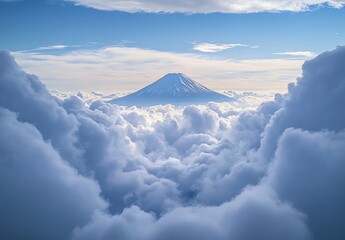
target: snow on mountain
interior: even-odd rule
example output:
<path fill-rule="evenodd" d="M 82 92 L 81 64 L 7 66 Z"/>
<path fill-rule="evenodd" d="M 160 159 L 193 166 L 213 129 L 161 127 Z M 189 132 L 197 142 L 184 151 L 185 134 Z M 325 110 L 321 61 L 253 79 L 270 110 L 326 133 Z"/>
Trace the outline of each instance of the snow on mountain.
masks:
<path fill-rule="evenodd" d="M 133 93 L 123 97 L 111 100 L 110 103 L 129 106 L 135 105 L 136 106 L 145 106 L 163 104 L 183 105 L 190 104 L 203 104 L 211 101 L 216 102 L 226 102 L 233 101 L 234 99 L 211 90 L 193 80 L 187 76 L 181 73 L 170 73 L 155 82 Z"/>

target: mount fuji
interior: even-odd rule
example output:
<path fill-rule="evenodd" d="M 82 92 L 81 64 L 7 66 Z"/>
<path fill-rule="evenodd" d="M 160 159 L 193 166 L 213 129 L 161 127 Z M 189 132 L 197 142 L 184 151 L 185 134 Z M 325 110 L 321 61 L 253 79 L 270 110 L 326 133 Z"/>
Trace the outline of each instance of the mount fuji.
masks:
<path fill-rule="evenodd" d="M 146 106 L 164 104 L 182 105 L 193 104 L 204 104 L 211 101 L 216 102 L 226 102 L 233 101 L 234 99 L 211 90 L 193 80 L 187 76 L 181 73 L 169 73 L 153 83 L 129 95 L 109 101 L 110 103 L 119 105 L 132 106 Z"/>

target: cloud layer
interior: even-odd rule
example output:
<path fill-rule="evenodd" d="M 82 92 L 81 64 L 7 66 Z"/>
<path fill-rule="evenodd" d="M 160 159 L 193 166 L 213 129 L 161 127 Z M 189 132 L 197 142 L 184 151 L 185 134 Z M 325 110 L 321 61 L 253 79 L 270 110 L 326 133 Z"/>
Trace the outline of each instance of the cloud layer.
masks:
<path fill-rule="evenodd" d="M 160 78 L 168 72 L 182 72 L 199 82 L 212 89 L 219 90 L 229 89 L 242 90 L 262 90 L 267 91 L 279 89 L 284 90 L 286 85 L 300 73 L 300 67 L 303 61 L 298 59 L 249 59 L 245 60 L 215 59 L 197 54 L 187 53 L 176 53 L 126 47 L 104 47 L 106 48 L 94 49 L 75 50 L 57 55 L 34 50 L 30 52 L 18 52 L 14 53 L 17 60 L 26 71 L 38 74 L 50 89 L 57 89 L 63 91 L 78 91 L 82 89 L 88 91 L 114 92 L 119 90 L 118 86 L 129 88 L 120 90 L 132 91 L 141 88 L 155 80 Z M 267 89 L 268 85 L 272 89 Z"/>
<path fill-rule="evenodd" d="M 148 240 L 171 239 L 305 239 L 345 239 L 345 231 L 342 226 L 345 213 L 344 203 L 345 198 L 344 177 L 345 113 L 342 106 L 345 101 L 345 71 L 343 65 L 345 58 L 345 47 L 339 47 L 332 51 L 321 54 L 303 65 L 303 73 L 296 83 L 289 85 L 287 95 L 277 94 L 273 101 L 262 103 L 257 109 L 240 112 L 234 105 L 210 103 L 205 106 L 190 106 L 178 108 L 170 105 L 141 108 L 111 105 L 99 100 L 85 104 L 80 95 L 74 95 L 61 99 L 51 95 L 37 77 L 25 73 L 7 52 L 0 52 L 0 126 L 2 130 L 0 137 L 0 182 L 1 186 L 0 211 L 0 239 L 7 239 L 132 239 Z"/>
<path fill-rule="evenodd" d="M 316 6 L 326 5 L 333 8 L 340 8 L 344 6 L 345 1 L 341 0 L 300 0 L 294 1 L 284 0 L 280 1 L 272 0 L 253 0 L 245 2 L 238 0 L 229 0 L 225 1 L 217 0 L 205 0 L 201 1 L 197 0 L 187 1 L 175 1 L 167 0 L 163 1 L 159 0 L 150 1 L 144 0 L 100 0 L 66 0 L 77 5 L 89 7 L 101 10 L 115 10 L 129 12 L 152 12 L 156 13 L 161 12 L 203 13 L 210 13 L 214 12 L 231 13 L 245 13 L 268 12 L 290 11 L 294 12 L 307 11 Z"/>

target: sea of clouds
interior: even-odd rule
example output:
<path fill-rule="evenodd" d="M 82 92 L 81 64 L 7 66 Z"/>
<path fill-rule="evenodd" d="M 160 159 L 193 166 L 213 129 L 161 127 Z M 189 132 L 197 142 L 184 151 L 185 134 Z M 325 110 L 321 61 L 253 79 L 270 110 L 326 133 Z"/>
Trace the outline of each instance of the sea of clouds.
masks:
<path fill-rule="evenodd" d="M 224 239 L 244 240 L 257 239 L 274 240 L 325 239 L 340 240 L 345 239 L 345 130 L 345 47 L 339 47 L 332 51 L 323 53 L 303 65 L 303 73 L 296 83 L 289 84 L 287 94 L 256 96 L 252 93 L 227 93 L 238 97 L 236 102 L 224 104 L 210 103 L 204 106 L 175 107 L 171 105 L 142 108 L 117 106 L 106 103 L 102 94 L 94 93 L 92 97 L 82 94 L 50 93 L 37 77 L 24 72 L 8 52 L 0 51 L 0 239 L 104 240 L 115 239 L 131 240 Z M 258 97 L 270 99 L 256 107 Z"/>

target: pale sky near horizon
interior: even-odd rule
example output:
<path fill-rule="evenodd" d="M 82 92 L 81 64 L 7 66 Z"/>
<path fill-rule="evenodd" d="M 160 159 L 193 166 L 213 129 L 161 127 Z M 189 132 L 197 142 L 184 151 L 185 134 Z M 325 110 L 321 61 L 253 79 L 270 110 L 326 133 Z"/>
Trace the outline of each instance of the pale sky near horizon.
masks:
<path fill-rule="evenodd" d="M 276 1 L 270 0 L 252 1 L 242 4 L 234 0 L 225 1 L 209 0 L 201 1 L 193 0 L 187 4 L 183 1 L 148 1 L 144 0 L 114 1 L 77 0 L 71 1 L 27 1 L 0 1 L 0 48 L 10 51 L 25 70 L 38 76 L 49 88 L 64 91 L 95 91 L 108 92 L 136 90 L 158 79 L 169 72 L 182 72 L 208 87 L 215 89 L 285 91 L 287 83 L 294 81 L 300 75 L 303 62 L 326 50 L 330 50 L 345 43 L 345 16 L 344 1 Z"/>

